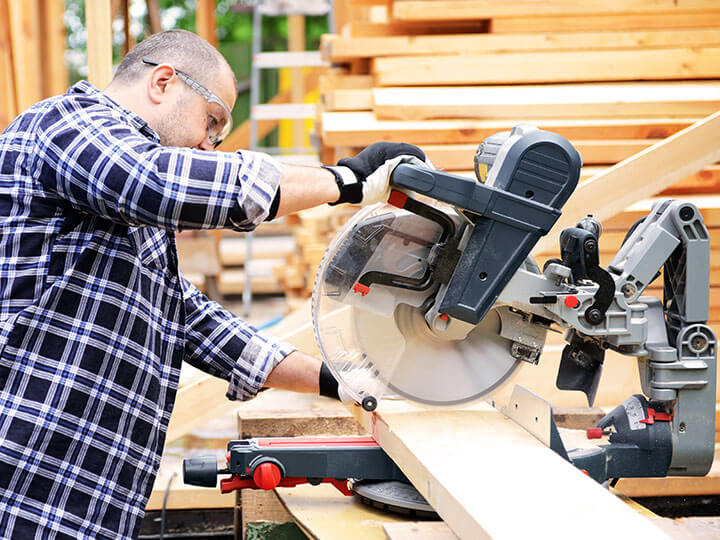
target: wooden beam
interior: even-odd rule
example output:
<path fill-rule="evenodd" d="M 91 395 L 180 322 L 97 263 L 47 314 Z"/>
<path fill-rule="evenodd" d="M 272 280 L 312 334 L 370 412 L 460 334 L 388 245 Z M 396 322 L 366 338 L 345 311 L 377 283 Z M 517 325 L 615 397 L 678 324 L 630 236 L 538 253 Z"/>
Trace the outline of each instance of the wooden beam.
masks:
<path fill-rule="evenodd" d="M 88 79 L 90 83 L 102 90 L 108 85 L 112 77 L 112 30 L 111 7 L 110 0 L 86 0 L 85 4 L 86 14 L 87 40 L 88 70 Z"/>
<path fill-rule="evenodd" d="M 288 17 L 288 50 L 291 52 L 301 52 L 306 50 L 306 38 L 305 17 L 301 14 L 290 14 Z M 290 72 L 291 82 L 291 103 L 303 103 L 306 92 L 304 85 L 303 67 L 292 67 Z M 306 146 L 305 126 L 306 120 L 294 120 L 292 131 L 293 146 L 297 148 Z"/>
<path fill-rule="evenodd" d="M 17 114 L 17 108 L 15 92 L 13 59 L 11 33 L 9 17 L 9 0 L 0 0 L 0 130 L 4 129 L 7 125 Z"/>
<path fill-rule="evenodd" d="M 43 62 L 42 93 L 44 98 L 63 93 L 67 90 L 69 83 L 68 71 L 64 57 L 66 48 L 65 44 L 66 32 L 63 18 L 65 7 L 64 0 L 41 0 L 40 9 L 41 47 Z"/>
<path fill-rule="evenodd" d="M 483 139 L 500 131 L 508 130 L 525 120 L 521 118 L 485 120 L 433 120 L 412 122 L 408 121 L 379 121 L 372 112 L 326 112 L 321 115 L 322 137 L 325 144 L 331 146 L 365 146 L 377 141 L 404 142 L 416 144 L 455 144 L 468 143 L 479 144 Z M 624 118 L 588 119 L 548 119 L 535 122 L 540 128 L 556 132 L 571 140 L 628 139 L 657 139 L 664 138 L 692 124 L 698 117 L 684 118 L 644 118 L 640 119 Z"/>
<path fill-rule="evenodd" d="M 135 38 L 131 31 L 131 25 L 132 23 L 130 15 L 130 0 L 121 0 L 122 15 L 123 21 L 124 35 L 123 54 L 127 54 L 136 44 Z"/>
<path fill-rule="evenodd" d="M 586 0 L 579 2 L 568 0 L 549 0 L 541 2 L 530 0 L 514 0 L 510 2 L 499 2 L 492 0 L 394 0 L 392 8 L 392 18 L 400 21 L 456 20 L 527 16 L 582 14 L 670 13 L 688 11 L 699 11 L 717 9 L 717 3 L 713 0 L 655 0 L 650 2 L 646 0 Z"/>
<path fill-rule="evenodd" d="M 15 85 L 15 99 L 18 112 L 24 110 L 42 98 L 42 88 L 40 72 L 41 61 L 40 52 L 39 6 L 37 0 L 30 0 L 25 2 L 9 1 L 9 19 L 12 43 L 12 61 Z"/>
<path fill-rule="evenodd" d="M 151 34 L 158 33 L 162 31 L 162 26 L 161 21 L 159 0 L 146 0 L 148 19 Z"/>
<path fill-rule="evenodd" d="M 197 0 L 196 23 L 197 33 L 215 47 L 217 48 L 218 44 L 216 21 L 216 0 Z"/>
<path fill-rule="evenodd" d="M 720 109 L 720 84 L 704 82 L 666 82 L 524 85 L 459 87 L 375 88 L 372 93 L 373 110 L 379 120 L 408 120 L 462 118 L 525 118 L 530 121 L 540 118 L 655 117 L 679 117 L 706 116 Z"/>
<path fill-rule="evenodd" d="M 647 48 L 715 45 L 719 42 L 720 30 L 715 28 L 689 30 L 685 29 L 651 31 L 591 32 L 492 34 L 405 35 L 401 36 L 355 37 L 351 38 L 328 34 L 321 36 L 321 50 L 325 59 L 332 62 L 341 62 L 356 58 L 392 56 L 415 56 L 445 54 L 482 54 L 527 51 L 550 51 L 588 49 Z"/>
<path fill-rule="evenodd" d="M 540 239 L 534 250 L 535 254 L 553 248 L 561 230 L 572 226 L 589 211 L 602 220 L 618 213 L 634 202 L 649 197 L 700 170 L 720 160 L 720 146 L 717 142 L 717 135 L 720 131 L 720 112 L 717 112 L 641 152 L 621 162 L 579 186 L 564 208 L 563 213 L 550 233 Z"/>
<path fill-rule="evenodd" d="M 629 50 L 596 50 L 545 52 L 524 52 L 493 55 L 411 56 L 374 58 L 372 70 L 377 86 L 415 86 L 434 85 L 441 81 L 443 85 L 456 84 L 485 84 L 641 80 L 695 79 L 720 77 L 720 46 L 689 48 L 669 48 Z"/>
<path fill-rule="evenodd" d="M 359 407 L 352 407 L 354 415 L 364 425 L 459 538 L 514 538 L 530 537 L 551 522 L 553 538 L 579 538 L 588 534 L 587 523 L 610 520 L 627 536 L 662 538 L 662 533 L 602 487 L 538 441 L 525 430 L 495 409 L 480 405 L 461 410 L 428 410 L 385 400 L 374 413 L 367 413 Z"/>

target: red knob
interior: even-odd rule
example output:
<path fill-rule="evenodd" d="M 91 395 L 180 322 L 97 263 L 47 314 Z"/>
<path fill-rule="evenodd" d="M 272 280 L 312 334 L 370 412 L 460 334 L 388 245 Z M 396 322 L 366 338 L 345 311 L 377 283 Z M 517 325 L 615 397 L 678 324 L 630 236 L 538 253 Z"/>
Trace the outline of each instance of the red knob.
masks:
<path fill-rule="evenodd" d="M 603 432 L 602 428 L 596 427 L 590 427 L 592 428 L 587 428 L 586 434 L 588 439 L 597 439 L 602 438 L 603 434 Z"/>
<path fill-rule="evenodd" d="M 265 462 L 258 465 L 253 472 L 253 482 L 260 488 L 266 490 L 272 490 L 278 486 L 282 478 L 282 474 L 279 468 L 276 464 L 269 462 Z"/>
<path fill-rule="evenodd" d="M 577 308 L 579 305 L 579 300 L 576 296 L 572 295 L 570 295 L 565 297 L 564 302 L 567 307 L 573 309 Z"/>

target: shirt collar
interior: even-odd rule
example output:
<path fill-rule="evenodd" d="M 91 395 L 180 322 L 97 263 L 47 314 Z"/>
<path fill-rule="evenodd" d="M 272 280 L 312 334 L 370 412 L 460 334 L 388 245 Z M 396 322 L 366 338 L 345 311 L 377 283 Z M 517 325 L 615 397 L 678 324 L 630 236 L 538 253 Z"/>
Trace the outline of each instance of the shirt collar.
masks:
<path fill-rule="evenodd" d="M 161 141 L 155 131 L 150 127 L 146 121 L 136 114 L 124 108 L 104 93 L 87 81 L 81 80 L 69 88 L 67 94 L 84 94 L 93 97 L 102 104 L 118 111 L 137 129 L 147 137 L 157 142 Z"/>

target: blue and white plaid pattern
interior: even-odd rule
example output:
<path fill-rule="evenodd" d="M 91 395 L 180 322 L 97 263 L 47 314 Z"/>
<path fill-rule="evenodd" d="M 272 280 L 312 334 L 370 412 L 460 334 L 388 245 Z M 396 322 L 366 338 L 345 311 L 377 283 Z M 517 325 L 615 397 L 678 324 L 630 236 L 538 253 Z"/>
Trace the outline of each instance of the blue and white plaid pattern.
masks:
<path fill-rule="evenodd" d="M 279 184 L 280 168 L 268 155 L 250 152 L 212 153 L 191 149 L 163 147 L 146 123 L 84 81 L 65 94 L 38 103 L 15 119 L 0 136 L 0 537 L 14 538 L 136 537 L 159 463 L 183 360 L 229 382 L 229 399 L 251 399 L 262 386 L 269 373 L 293 348 L 264 336 L 193 288 L 179 273 L 173 230 L 228 227 L 248 231 L 266 218 Z"/>

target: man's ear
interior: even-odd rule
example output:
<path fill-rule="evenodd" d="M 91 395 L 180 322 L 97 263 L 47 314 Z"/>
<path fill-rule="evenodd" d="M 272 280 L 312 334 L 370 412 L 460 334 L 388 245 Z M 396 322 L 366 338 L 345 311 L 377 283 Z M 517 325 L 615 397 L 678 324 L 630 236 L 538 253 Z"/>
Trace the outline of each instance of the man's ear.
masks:
<path fill-rule="evenodd" d="M 159 104 L 163 101 L 170 86 L 177 78 L 174 70 L 169 64 L 162 64 L 153 68 L 153 70 L 147 84 L 148 94 L 151 101 L 155 104 Z"/>

